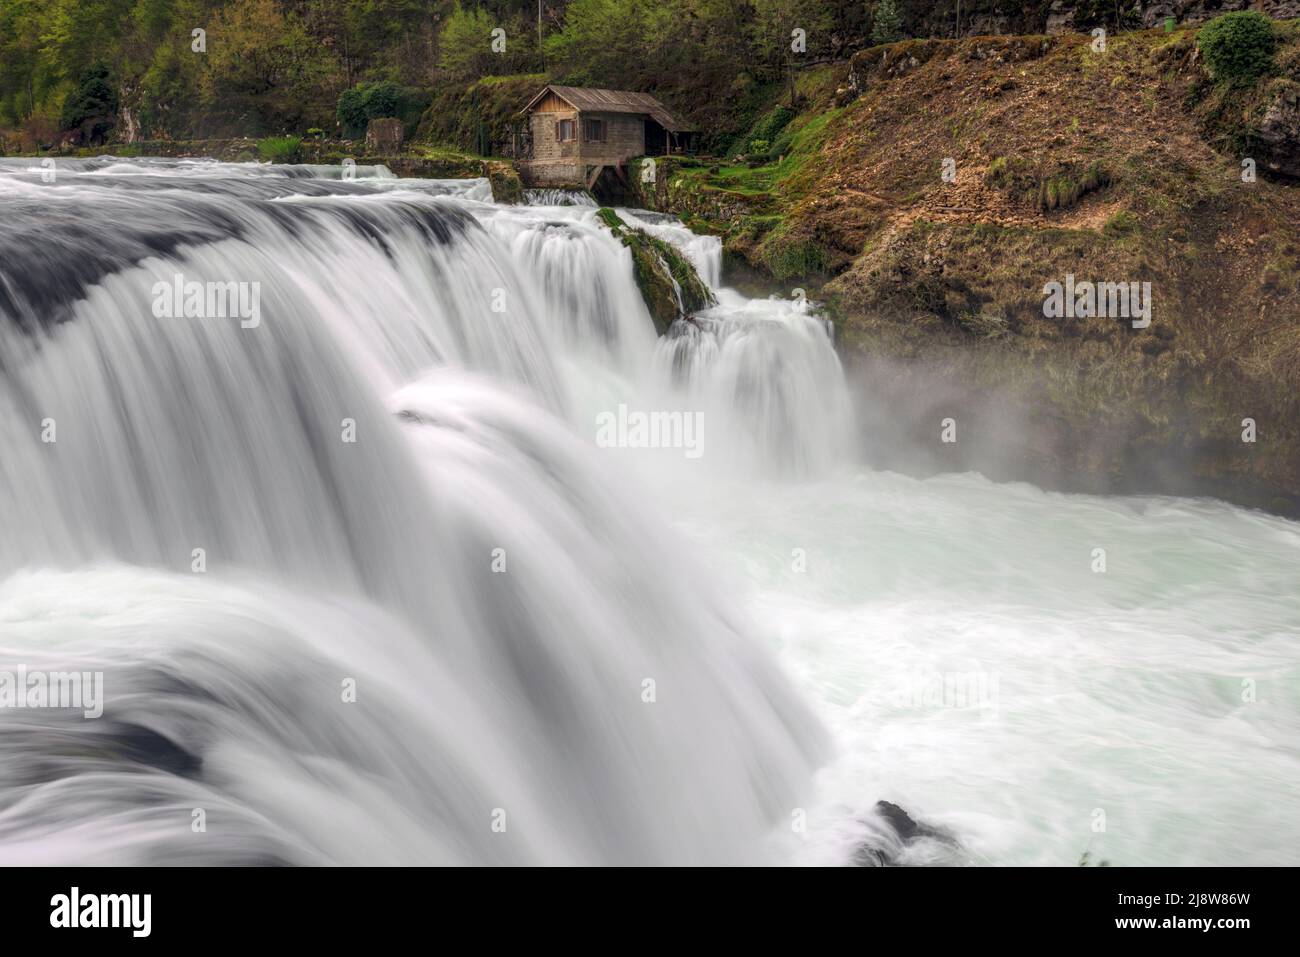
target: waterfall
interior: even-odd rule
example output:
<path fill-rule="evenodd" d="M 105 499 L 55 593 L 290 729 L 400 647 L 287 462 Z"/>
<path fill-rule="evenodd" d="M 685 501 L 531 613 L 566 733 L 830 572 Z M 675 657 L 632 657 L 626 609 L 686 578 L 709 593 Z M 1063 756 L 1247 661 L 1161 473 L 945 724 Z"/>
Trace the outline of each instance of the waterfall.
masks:
<path fill-rule="evenodd" d="M 919 480 L 853 463 L 853 414 L 827 320 L 796 291 L 754 300 L 722 285 L 722 244 L 656 212 L 618 209 L 621 220 L 677 247 L 718 300 L 656 336 L 628 250 L 589 205 L 495 205 L 486 181 L 407 181 L 382 168 L 109 158 L 0 161 L 0 864 L 496 864 L 945 863 L 1054 864 L 1293 864 L 1299 838 L 1296 668 L 1300 525 L 1207 500 L 1063 495 L 960 473 Z M 906 842 L 889 823 L 901 814 L 941 838 Z"/>
<path fill-rule="evenodd" d="M 0 162 L 0 528 L 0 670 L 103 672 L 106 704 L 98 721 L 64 709 L 0 709 L 0 860 L 9 863 L 693 863 L 762 861 L 766 835 L 788 817 L 828 752 L 823 732 L 717 584 L 654 507 L 654 489 L 592 446 L 590 410 L 658 394 L 655 336 L 623 248 L 583 207 L 499 207 L 483 201 L 480 185 L 396 180 L 376 169 L 348 179 L 329 169 L 179 161 L 60 161 L 52 183 L 29 161 Z M 258 315 L 186 315 L 158 304 L 188 283 L 257 290 Z"/>
<path fill-rule="evenodd" d="M 525 200 L 529 205 L 540 206 L 580 206 L 593 207 L 597 205 L 595 201 L 587 191 L 574 189 L 537 188 L 525 190 Z"/>

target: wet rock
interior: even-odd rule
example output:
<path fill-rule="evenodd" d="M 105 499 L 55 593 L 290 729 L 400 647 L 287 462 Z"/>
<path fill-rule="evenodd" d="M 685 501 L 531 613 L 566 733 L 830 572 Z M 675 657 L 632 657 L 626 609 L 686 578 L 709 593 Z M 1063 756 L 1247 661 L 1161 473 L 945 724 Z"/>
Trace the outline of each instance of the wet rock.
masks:
<path fill-rule="evenodd" d="M 858 866 L 910 866 L 923 863 L 948 864 L 958 863 L 960 847 L 954 836 L 945 830 L 916 820 L 898 805 L 883 800 L 876 803 L 873 817 L 863 822 L 868 828 L 870 834 L 854 854 L 853 863 Z"/>
<path fill-rule="evenodd" d="M 1300 179 L 1300 83 L 1286 79 L 1274 80 L 1268 91 L 1271 99 L 1258 124 L 1254 138 L 1259 154 L 1258 159 L 1262 167 L 1278 175 Z"/>
<path fill-rule="evenodd" d="M 598 217 L 630 251 L 633 259 L 634 277 L 659 334 L 665 334 L 678 319 L 714 304 L 714 297 L 687 258 L 670 244 L 628 225 L 611 208 L 603 207 L 598 210 Z"/>

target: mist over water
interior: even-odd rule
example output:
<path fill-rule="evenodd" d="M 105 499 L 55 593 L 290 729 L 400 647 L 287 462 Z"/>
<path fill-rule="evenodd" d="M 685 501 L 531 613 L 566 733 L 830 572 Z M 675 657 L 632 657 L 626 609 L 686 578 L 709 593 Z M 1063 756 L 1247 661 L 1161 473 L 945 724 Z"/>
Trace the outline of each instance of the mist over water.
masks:
<path fill-rule="evenodd" d="M 1294 863 L 1300 771 L 1300 526 L 1208 501 L 1062 496 L 961 474 L 920 481 L 856 466 L 854 415 L 825 323 L 803 301 L 747 299 L 721 285 L 720 245 L 656 214 L 620 210 L 625 220 L 681 247 L 719 302 L 657 339 L 624 247 L 573 197 L 534 192 L 521 207 L 495 206 L 484 181 L 400 181 L 381 168 L 292 167 L 110 158 L 59 162 L 54 183 L 32 161 L 0 160 L 0 667 L 104 672 L 104 718 L 58 709 L 0 709 L 0 861 L 7 863 L 846 863 L 879 828 L 871 806 L 885 798 L 952 832 L 958 848 L 910 850 L 916 861 L 1075 864 L 1083 850 L 1116 863 Z M 261 321 L 155 315 L 155 288 L 176 278 L 259 284 Z M 644 412 L 699 424 L 698 450 L 603 443 L 597 423 Z"/>

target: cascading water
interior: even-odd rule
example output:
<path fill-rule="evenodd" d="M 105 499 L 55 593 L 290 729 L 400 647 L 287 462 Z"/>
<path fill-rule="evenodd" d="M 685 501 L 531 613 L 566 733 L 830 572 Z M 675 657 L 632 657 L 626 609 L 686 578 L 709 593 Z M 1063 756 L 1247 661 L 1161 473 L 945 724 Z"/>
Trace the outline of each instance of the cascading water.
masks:
<path fill-rule="evenodd" d="M 1300 695 L 1297 525 L 1211 502 L 1056 495 L 962 475 L 919 481 L 854 466 L 850 401 L 824 324 L 801 298 L 753 300 L 721 287 L 720 245 L 656 214 L 619 210 L 624 221 L 680 248 L 719 299 L 657 340 L 626 251 L 587 205 L 494 206 L 485 182 L 396 180 L 386 170 L 110 159 L 59 162 L 53 183 L 30 161 L 0 161 L 0 669 L 103 672 L 104 713 L 0 706 L 0 861 L 7 863 L 846 863 L 886 840 L 873 804 L 887 798 L 947 830 L 954 842 L 892 849 L 901 860 L 1075 864 L 1083 851 L 1119 863 L 1295 863 Z M 157 315 L 158 295 L 179 282 L 258 284 L 258 318 Z M 695 424 L 691 445 L 637 441 L 637 416 Z"/>
<path fill-rule="evenodd" d="M 804 791 L 826 744 L 816 723 L 711 584 L 708 573 L 653 516 L 652 490 L 611 469 L 556 416 L 596 395 L 636 388 L 655 338 L 622 247 L 586 214 L 492 208 L 434 183 L 326 180 L 307 171 L 192 164 L 62 164 L 55 184 L 12 162 L 0 176 L 5 211 L 0 496 L 0 657 L 13 669 L 103 672 L 106 702 L 99 721 L 60 709 L 0 709 L 0 857 L 7 862 L 738 862 L 763 860 L 763 837 Z M 157 296 L 177 282 L 258 284 L 259 318 L 157 315 Z M 205 834 L 190 830 L 194 808 L 208 814 Z M 601 362 L 609 375 L 593 386 L 584 370 Z"/>

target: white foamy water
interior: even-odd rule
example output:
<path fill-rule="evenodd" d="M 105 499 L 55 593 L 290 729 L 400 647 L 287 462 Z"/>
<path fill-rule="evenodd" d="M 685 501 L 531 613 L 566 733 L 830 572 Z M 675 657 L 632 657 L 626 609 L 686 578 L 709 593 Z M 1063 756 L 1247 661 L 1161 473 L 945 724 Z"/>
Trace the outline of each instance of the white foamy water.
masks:
<path fill-rule="evenodd" d="M 1295 524 L 1209 502 L 1062 496 L 962 475 L 919 481 L 855 467 L 853 415 L 825 324 L 805 302 L 746 299 L 720 286 L 720 245 L 653 214 L 628 210 L 624 218 L 679 246 L 718 293 L 719 304 L 656 339 L 624 249 L 586 205 L 496 207 L 481 181 L 405 181 L 377 167 L 343 180 L 337 168 L 104 159 L 60 162 L 53 184 L 29 161 L 0 161 L 0 668 L 103 671 L 104 718 L 51 709 L 0 710 L 0 861 L 11 863 L 846 863 L 880 825 L 871 807 L 884 798 L 952 834 L 959 846 L 908 850 L 916 861 L 1075 864 L 1082 852 L 1117 863 L 1295 863 L 1300 716 L 1300 532 Z M 261 320 L 154 317 L 154 283 L 185 279 L 259 283 Z M 597 424 L 620 409 L 698 423 L 697 449 L 608 447 Z M 1094 548 L 1106 549 L 1106 573 L 1093 572 Z"/>

